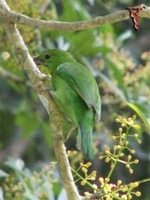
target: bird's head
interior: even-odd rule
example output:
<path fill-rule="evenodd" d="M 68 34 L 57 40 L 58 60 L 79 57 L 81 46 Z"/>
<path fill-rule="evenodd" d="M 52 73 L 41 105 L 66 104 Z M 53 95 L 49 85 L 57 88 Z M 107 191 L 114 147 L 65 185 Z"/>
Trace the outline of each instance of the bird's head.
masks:
<path fill-rule="evenodd" d="M 61 64 L 66 62 L 70 62 L 75 61 L 71 54 L 65 51 L 56 49 L 52 49 L 50 50 L 46 50 L 40 53 L 38 56 L 34 57 L 33 58 L 34 62 L 38 65 L 42 67 L 39 67 L 42 72 L 46 73 L 47 70 L 47 73 L 51 73 L 55 72 L 55 69 Z M 44 71 L 44 68 L 48 68 L 46 69 Z"/>

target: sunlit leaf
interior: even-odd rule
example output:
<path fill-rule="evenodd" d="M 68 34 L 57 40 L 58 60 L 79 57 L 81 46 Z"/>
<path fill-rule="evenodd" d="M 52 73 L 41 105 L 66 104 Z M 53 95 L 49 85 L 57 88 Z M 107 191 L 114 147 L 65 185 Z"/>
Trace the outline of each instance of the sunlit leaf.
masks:
<path fill-rule="evenodd" d="M 149 131 L 150 129 L 150 125 L 146 117 L 142 111 L 135 105 L 126 101 L 125 102 L 126 106 L 127 105 L 136 112 L 136 113 L 141 119 L 144 123 L 144 124 Z"/>
<path fill-rule="evenodd" d="M 132 31 L 130 30 L 128 30 L 126 31 L 119 36 L 118 39 L 118 40 L 123 41 L 128 39 L 131 38 L 132 34 Z"/>

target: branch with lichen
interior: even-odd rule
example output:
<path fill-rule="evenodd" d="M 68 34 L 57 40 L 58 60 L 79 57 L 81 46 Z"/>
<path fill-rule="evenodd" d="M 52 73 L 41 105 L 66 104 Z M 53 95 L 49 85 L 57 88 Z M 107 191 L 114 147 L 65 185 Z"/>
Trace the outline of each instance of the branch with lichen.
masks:
<path fill-rule="evenodd" d="M 50 120 L 50 126 L 52 134 L 53 141 L 53 145 L 57 161 L 60 171 L 62 178 L 63 183 L 67 193 L 68 199 L 76 200 L 80 200 L 81 198 L 78 192 L 74 182 L 70 168 L 69 162 L 66 154 L 66 150 L 63 142 L 62 127 L 62 116 L 53 100 L 52 99 L 48 90 L 47 91 L 44 84 L 44 80 L 50 77 L 48 77 L 40 72 L 36 66 L 32 58 L 29 53 L 27 48 L 16 26 L 12 21 L 10 22 L 7 18 L 7 13 L 11 11 L 10 10 L 8 6 L 4 0 L 0 0 L 0 5 L 1 11 L 0 20 L 7 35 L 13 47 L 19 62 L 23 67 L 23 68 L 29 77 L 30 80 L 32 84 L 36 86 L 36 90 L 43 104 L 47 110 L 48 114 L 50 114 L 50 112 L 53 117 Z"/>
<path fill-rule="evenodd" d="M 18 24 L 27 25 L 28 27 L 35 28 L 43 29 L 56 30 L 70 31 L 85 30 L 94 28 L 102 26 L 109 23 L 109 24 L 118 22 L 130 18 L 130 14 L 129 11 L 125 10 L 119 11 L 103 16 L 99 16 L 86 21 L 67 22 L 55 21 L 48 21 L 42 20 L 35 18 L 31 18 L 23 14 L 17 13 L 10 9 L 9 10 L 4 8 L 3 9 L 0 9 L 0 15 L 2 15 L 4 14 L 8 21 Z M 144 4 L 143 4 L 139 6 L 143 7 L 143 9 L 141 11 L 138 16 L 142 18 L 150 18 L 150 7 L 149 7 Z M 1 4 L 0 7 L 1 8 Z"/>

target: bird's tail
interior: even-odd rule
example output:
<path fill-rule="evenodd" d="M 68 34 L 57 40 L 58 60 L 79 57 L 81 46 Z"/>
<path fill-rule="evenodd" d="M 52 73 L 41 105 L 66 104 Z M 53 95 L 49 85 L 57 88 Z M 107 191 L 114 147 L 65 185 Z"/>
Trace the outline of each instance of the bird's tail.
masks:
<path fill-rule="evenodd" d="M 82 125 L 79 125 L 78 130 L 77 144 L 77 148 L 82 151 L 83 155 L 85 156 L 91 160 L 92 160 L 94 156 L 93 147 L 93 141 L 92 132 L 93 126 L 89 125 L 87 121 L 86 124 Z"/>

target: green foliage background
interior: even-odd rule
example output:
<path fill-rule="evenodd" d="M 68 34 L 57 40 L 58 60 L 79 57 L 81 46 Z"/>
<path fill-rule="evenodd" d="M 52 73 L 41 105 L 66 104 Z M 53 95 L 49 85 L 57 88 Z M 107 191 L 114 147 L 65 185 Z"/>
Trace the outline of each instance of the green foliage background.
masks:
<path fill-rule="evenodd" d="M 150 81 L 149 77 L 150 61 L 150 47 L 149 43 L 150 37 L 150 28 L 148 20 L 144 19 L 139 22 L 140 29 L 137 33 L 132 27 L 132 20 L 123 21 L 112 25 L 108 24 L 99 28 L 85 31 L 68 32 L 43 30 L 35 30 L 26 26 L 17 25 L 30 52 L 34 56 L 44 49 L 53 48 L 59 48 L 71 52 L 77 60 L 87 66 L 94 74 L 98 83 L 102 99 L 102 118 L 100 122 L 95 125 L 94 134 L 94 140 L 97 147 L 97 151 L 103 151 L 103 145 L 106 144 L 112 147 L 111 135 L 115 134 L 118 128 L 115 122 L 115 118 L 119 115 L 127 117 L 131 116 L 136 113 L 122 101 L 127 101 L 138 107 L 149 120 L 150 118 Z M 5 169 L 4 161 L 9 157 L 20 158 L 24 161 L 25 165 L 32 170 L 37 170 L 42 168 L 42 166 L 55 159 L 53 151 L 51 137 L 49 131 L 48 116 L 37 95 L 31 88 L 21 83 L 19 84 L 9 78 L 5 79 L 0 76 L 0 161 L 1 167 Z M 104 15 L 137 4 L 144 3 L 140 1 L 127 1 L 115 0 L 106 2 L 103 0 L 67 0 L 63 1 L 59 0 L 51 0 L 47 1 L 41 0 L 8 0 L 7 2 L 11 9 L 17 12 L 33 17 L 46 20 L 75 21 L 87 20 L 98 15 Z M 126 171 L 122 170 L 121 165 L 117 168 L 112 181 L 115 181 L 116 177 L 122 177 L 125 183 L 134 180 L 144 179 L 150 175 L 150 165 L 149 161 L 150 145 L 150 141 L 149 132 L 141 119 L 137 117 L 137 122 L 141 127 L 141 133 L 142 145 L 132 144 L 134 149 L 136 150 L 135 157 L 140 160 L 140 165 L 136 166 L 134 175 L 126 176 Z M 5 69 L 26 81 L 28 80 L 27 75 L 23 72 L 22 67 L 17 62 L 11 46 L 1 26 L 0 27 L 0 67 Z M 107 173 L 107 165 L 101 162 L 98 166 L 96 157 L 93 163 L 93 167 L 101 177 Z M 76 136 L 74 132 L 66 144 L 68 150 L 76 150 L 75 142 Z M 149 185 L 145 184 L 142 188 L 142 199 L 147 200 L 150 198 L 148 189 Z M 55 195 L 58 196 L 60 191 L 60 184 L 59 181 L 55 190 Z M 82 159 L 80 155 L 75 163 L 77 163 Z M 57 177 L 58 169 L 55 174 Z"/>

